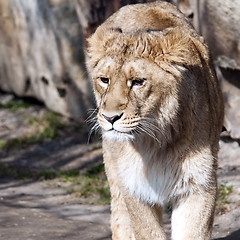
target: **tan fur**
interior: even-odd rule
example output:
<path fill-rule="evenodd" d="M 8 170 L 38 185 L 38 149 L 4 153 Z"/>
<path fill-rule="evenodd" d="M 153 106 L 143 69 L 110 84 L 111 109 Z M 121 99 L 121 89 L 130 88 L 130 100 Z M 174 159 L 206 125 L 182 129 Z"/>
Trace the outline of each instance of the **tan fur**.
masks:
<path fill-rule="evenodd" d="M 171 4 L 159 1 L 154 3 L 131 5 L 122 8 L 99 27 L 89 40 L 88 57 L 88 67 L 91 73 L 98 108 L 98 123 L 102 129 L 104 158 L 106 171 L 110 185 L 112 198 L 111 209 L 111 225 L 114 239 L 166 239 L 162 226 L 162 206 L 169 201 L 173 203 L 172 224 L 172 240 L 202 240 L 210 239 L 214 212 L 216 192 L 216 171 L 219 135 L 221 130 L 223 117 L 222 97 L 209 55 L 208 49 L 203 40 L 194 30 L 183 15 Z M 109 119 L 118 116 L 112 124 Z"/>

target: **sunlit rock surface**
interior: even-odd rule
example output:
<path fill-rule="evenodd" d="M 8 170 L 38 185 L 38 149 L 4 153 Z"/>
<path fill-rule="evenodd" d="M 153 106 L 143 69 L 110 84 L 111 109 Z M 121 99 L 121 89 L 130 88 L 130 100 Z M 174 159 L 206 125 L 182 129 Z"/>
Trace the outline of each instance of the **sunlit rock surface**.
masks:
<path fill-rule="evenodd" d="M 82 46 L 82 38 L 81 29 L 76 12 L 74 1 L 60 0 L 10 0 L 8 1 L 0 1 L 0 89 L 10 92 L 13 92 L 19 96 L 32 96 L 44 102 L 48 108 L 65 115 L 84 119 L 88 108 L 92 108 L 92 102 L 91 89 L 84 66 L 84 56 Z"/>

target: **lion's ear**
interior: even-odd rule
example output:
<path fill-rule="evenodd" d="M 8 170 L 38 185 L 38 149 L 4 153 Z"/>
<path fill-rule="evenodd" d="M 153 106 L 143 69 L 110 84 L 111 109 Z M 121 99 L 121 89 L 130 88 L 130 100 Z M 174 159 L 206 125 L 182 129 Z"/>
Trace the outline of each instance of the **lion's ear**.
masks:
<path fill-rule="evenodd" d="M 204 41 L 203 37 L 198 37 L 200 36 L 194 37 L 196 36 L 190 36 L 191 40 L 194 45 L 194 46 L 198 53 L 202 64 L 205 65 L 208 70 L 208 78 L 209 76 L 212 80 L 212 82 L 215 82 L 215 80 L 213 79 L 217 78 L 216 75 L 215 70 L 211 56 L 211 55 L 210 51 L 208 47 Z M 207 72 L 204 73 L 207 74 Z M 217 92 L 216 90 L 215 92 Z"/>
<path fill-rule="evenodd" d="M 204 43 L 203 37 L 200 37 L 190 36 L 190 38 L 195 48 L 203 60 L 207 63 L 209 63 L 210 57 L 208 46 Z"/>

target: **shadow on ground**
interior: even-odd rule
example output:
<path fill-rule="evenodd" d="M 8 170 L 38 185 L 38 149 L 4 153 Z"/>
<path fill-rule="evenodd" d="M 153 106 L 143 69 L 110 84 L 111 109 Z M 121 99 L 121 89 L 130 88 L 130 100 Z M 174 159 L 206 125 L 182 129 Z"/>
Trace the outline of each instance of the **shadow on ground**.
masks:
<path fill-rule="evenodd" d="M 240 238 L 240 229 L 236 231 L 225 237 L 221 238 L 213 239 L 216 240 L 239 240 Z"/>
<path fill-rule="evenodd" d="M 69 202 L 69 196 L 60 188 L 52 187 L 41 181 L 24 181 L 9 179 L 0 179 L 0 227 L 1 225 L 0 239 L 17 240 L 28 239 L 43 240 L 47 239 L 56 240 L 63 240 L 67 239 L 76 240 L 82 239 L 87 240 L 111 240 L 111 234 L 109 226 L 109 206 L 78 204 L 77 202 L 73 203 Z"/>

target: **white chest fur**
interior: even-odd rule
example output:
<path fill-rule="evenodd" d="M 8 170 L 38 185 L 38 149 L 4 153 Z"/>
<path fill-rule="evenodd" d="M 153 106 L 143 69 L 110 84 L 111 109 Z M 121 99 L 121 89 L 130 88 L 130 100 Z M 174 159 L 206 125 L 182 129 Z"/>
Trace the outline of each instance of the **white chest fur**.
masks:
<path fill-rule="evenodd" d="M 146 149 L 145 155 L 143 155 L 129 147 L 125 152 L 118 160 L 118 172 L 123 183 L 130 193 L 140 200 L 150 204 L 158 204 L 162 205 L 167 202 L 175 196 L 184 195 L 196 190 L 200 185 L 207 187 L 211 169 L 211 162 L 208 157 L 204 159 L 203 153 L 196 154 L 193 156 L 189 156 L 189 158 L 182 162 L 179 161 L 179 157 L 172 154 L 168 154 L 162 155 L 153 151 Z M 201 157 L 201 161 L 199 161 L 199 157 Z"/>

